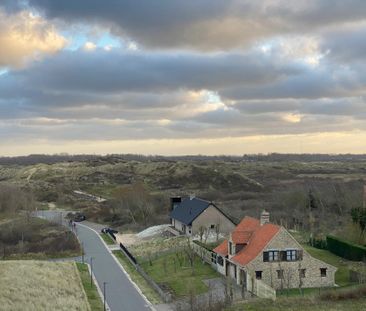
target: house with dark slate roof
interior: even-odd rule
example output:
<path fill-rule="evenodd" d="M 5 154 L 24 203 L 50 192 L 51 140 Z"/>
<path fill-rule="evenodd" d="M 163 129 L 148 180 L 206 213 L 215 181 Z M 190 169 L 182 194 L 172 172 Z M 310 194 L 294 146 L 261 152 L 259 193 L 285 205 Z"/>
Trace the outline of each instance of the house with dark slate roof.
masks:
<path fill-rule="evenodd" d="M 208 230 L 214 232 L 218 232 L 225 235 L 229 234 L 235 227 L 235 225 L 229 217 L 212 202 L 191 196 L 191 197 L 183 199 L 179 198 L 171 198 L 171 211 L 170 215 L 172 227 L 181 234 L 184 234 L 190 236 L 198 234 L 201 229 Z"/>

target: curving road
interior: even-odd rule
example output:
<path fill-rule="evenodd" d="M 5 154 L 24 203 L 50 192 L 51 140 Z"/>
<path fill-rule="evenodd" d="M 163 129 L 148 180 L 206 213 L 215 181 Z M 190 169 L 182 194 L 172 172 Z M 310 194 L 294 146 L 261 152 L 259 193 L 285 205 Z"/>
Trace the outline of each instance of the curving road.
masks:
<path fill-rule="evenodd" d="M 93 260 L 93 271 L 99 286 L 103 292 L 103 283 L 106 282 L 106 300 L 111 311 L 141 311 L 153 309 L 152 307 L 130 280 L 126 273 L 122 269 L 120 265 L 101 239 L 98 233 L 93 229 L 83 224 L 77 224 L 77 235 L 83 246 L 85 255 L 84 260 L 89 263 L 92 256 Z M 37 212 L 37 217 L 42 217 L 53 221 L 63 219 L 63 215 L 60 215 L 60 212 L 49 211 Z"/>

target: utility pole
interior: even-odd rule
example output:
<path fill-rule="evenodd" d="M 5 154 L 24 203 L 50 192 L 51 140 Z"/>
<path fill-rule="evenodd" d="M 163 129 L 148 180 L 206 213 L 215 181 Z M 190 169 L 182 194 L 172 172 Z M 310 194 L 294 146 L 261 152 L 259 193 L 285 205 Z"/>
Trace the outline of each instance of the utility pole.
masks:
<path fill-rule="evenodd" d="M 104 299 L 103 303 L 104 311 L 106 311 L 106 286 L 107 282 L 103 282 L 103 295 Z"/>

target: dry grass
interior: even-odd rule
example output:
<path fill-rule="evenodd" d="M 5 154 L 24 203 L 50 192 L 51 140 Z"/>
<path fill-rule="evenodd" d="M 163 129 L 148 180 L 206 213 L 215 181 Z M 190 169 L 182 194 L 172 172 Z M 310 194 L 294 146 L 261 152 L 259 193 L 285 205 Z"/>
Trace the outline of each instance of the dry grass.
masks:
<path fill-rule="evenodd" d="M 90 310 L 75 263 L 67 262 L 21 261 L 0 261 L 0 302 L 1 310 L 6 311 L 22 310 L 26 311 L 55 310 L 62 310 L 66 311 L 73 310 Z"/>

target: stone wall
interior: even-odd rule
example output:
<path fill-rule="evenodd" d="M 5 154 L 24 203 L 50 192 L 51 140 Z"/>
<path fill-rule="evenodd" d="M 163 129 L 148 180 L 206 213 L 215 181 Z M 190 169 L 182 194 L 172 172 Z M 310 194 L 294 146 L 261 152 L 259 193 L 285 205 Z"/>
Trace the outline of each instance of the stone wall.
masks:
<path fill-rule="evenodd" d="M 273 238 L 262 252 L 244 268 L 251 276 L 255 277 L 255 271 L 262 271 L 262 281 L 268 285 L 276 289 L 287 288 L 298 288 L 301 282 L 301 288 L 316 287 L 330 287 L 335 285 L 334 276 L 335 276 L 336 268 L 310 256 L 292 236 L 282 227 L 278 234 Z M 288 262 L 287 261 L 277 262 L 263 262 L 263 251 L 274 250 L 285 250 L 288 249 L 303 249 L 303 260 Z M 300 277 L 299 269 L 305 269 L 305 277 L 301 278 Z M 278 278 L 277 270 L 283 270 L 283 279 Z M 326 276 L 321 276 L 320 268 L 326 268 Z"/>

